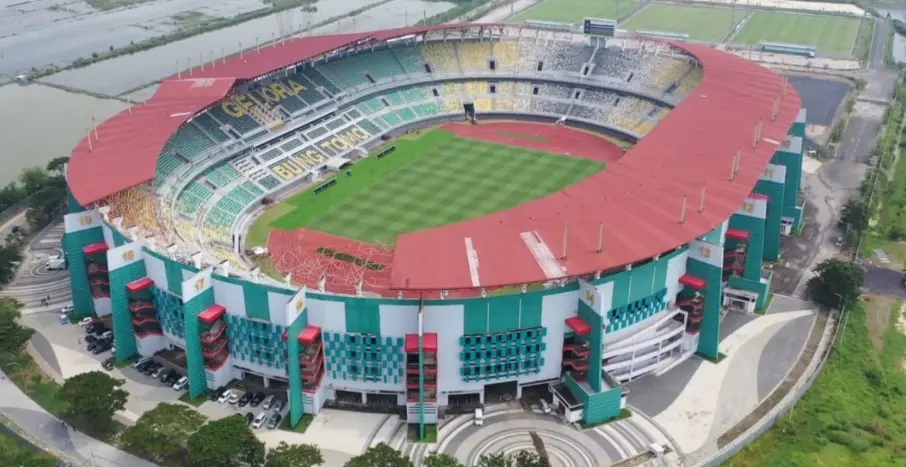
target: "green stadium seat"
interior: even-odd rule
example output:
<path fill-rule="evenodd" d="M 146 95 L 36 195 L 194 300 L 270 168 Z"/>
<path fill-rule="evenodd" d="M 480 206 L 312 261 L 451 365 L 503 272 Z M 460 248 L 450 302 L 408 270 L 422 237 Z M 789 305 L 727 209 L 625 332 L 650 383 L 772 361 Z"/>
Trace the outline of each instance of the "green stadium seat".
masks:
<path fill-rule="evenodd" d="M 367 120 L 362 120 L 357 123 L 363 130 L 372 135 L 376 135 L 382 132 L 380 128 L 372 122 L 366 119 Z"/>
<path fill-rule="evenodd" d="M 182 165 L 181 161 L 165 153 L 159 157 L 154 181 L 155 187 L 159 187 L 166 177 L 172 173 Z"/>
<path fill-rule="evenodd" d="M 417 105 L 412 108 L 416 113 L 419 117 L 424 118 L 432 117 L 441 114 L 441 105 L 437 102 L 430 102 L 426 103 Z"/>
<path fill-rule="evenodd" d="M 402 125 L 402 121 L 399 115 L 394 112 L 390 112 L 382 117 L 384 121 L 385 121 L 389 128 L 394 128 Z"/>
<path fill-rule="evenodd" d="M 303 71 L 301 76 L 305 79 L 309 80 L 312 84 L 322 87 L 334 94 L 340 93 L 341 89 L 334 83 L 322 75 L 316 70 L 310 70 L 312 69 Z"/>
<path fill-rule="evenodd" d="M 403 68 L 391 52 L 386 50 L 347 57 L 319 65 L 319 69 L 327 76 L 336 82 L 344 82 L 353 87 L 371 83 L 366 76 L 366 72 L 376 81 L 385 80 L 404 73 Z"/>
<path fill-rule="evenodd" d="M 407 73 L 421 73 L 425 72 L 422 61 L 421 55 L 419 51 L 416 47 L 404 47 L 406 48 L 392 49 L 393 54 L 395 55 L 403 69 Z"/>
<path fill-rule="evenodd" d="M 227 163 L 208 169 L 206 176 L 210 182 L 219 187 L 223 187 L 228 185 L 240 177 L 241 174 L 231 165 Z"/>
<path fill-rule="evenodd" d="M 244 135 L 260 129 L 260 126 L 257 121 L 247 114 L 240 117 L 235 117 L 228 114 L 219 105 L 212 107 L 209 111 L 210 115 L 219 121 L 230 126 L 240 134 Z"/>
<path fill-rule="evenodd" d="M 213 195 L 213 191 L 201 184 L 196 182 L 192 182 L 186 187 L 185 191 L 189 193 L 203 201 L 209 199 Z"/>
<path fill-rule="evenodd" d="M 223 143 L 231 140 L 232 138 L 221 130 L 219 124 L 207 113 L 203 113 L 194 117 L 193 122 L 197 124 L 212 137 L 219 142 Z"/>
<path fill-rule="evenodd" d="M 391 92 L 393 93 L 385 94 L 384 99 L 392 106 L 397 106 L 405 104 L 405 102 L 402 96 L 399 92 Z"/>
<path fill-rule="evenodd" d="M 215 143 L 203 134 L 198 128 L 190 124 L 182 127 L 170 138 L 164 147 L 164 153 L 174 152 L 187 159 L 193 159 L 209 148 L 213 147 Z"/>
<path fill-rule="evenodd" d="M 403 108 L 398 111 L 398 113 L 403 120 L 408 123 L 417 120 L 417 116 L 413 110 L 409 108 Z"/>
<path fill-rule="evenodd" d="M 258 183 L 266 189 L 268 190 L 272 190 L 280 185 L 281 183 L 277 178 L 272 175 L 267 175 L 258 180 Z"/>
<path fill-rule="evenodd" d="M 317 85 L 311 81 L 307 79 L 302 75 L 296 75 L 289 77 L 289 79 L 306 88 L 298 94 L 297 97 L 309 105 L 313 105 L 319 102 L 326 100 L 327 98 L 316 89 Z"/>

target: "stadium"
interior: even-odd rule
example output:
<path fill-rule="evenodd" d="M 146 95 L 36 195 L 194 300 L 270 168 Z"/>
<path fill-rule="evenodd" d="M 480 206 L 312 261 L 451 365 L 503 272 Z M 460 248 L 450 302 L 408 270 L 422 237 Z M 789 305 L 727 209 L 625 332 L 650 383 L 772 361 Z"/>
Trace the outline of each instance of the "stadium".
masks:
<path fill-rule="evenodd" d="M 721 318 L 728 312 L 754 313 L 769 301 L 771 273 L 765 262 L 779 259 L 780 236 L 795 234 L 803 221 L 800 188 L 805 112 L 786 77 L 736 56 L 703 45 L 632 38 L 607 38 L 529 26 L 454 24 L 284 40 L 229 57 L 213 58 L 162 82 L 154 96 L 98 125 L 75 148 L 66 171 L 70 195 L 64 240 L 76 315 L 97 316 L 112 323 L 117 360 L 169 350 L 183 353 L 192 398 L 241 378 L 256 378 L 288 393 L 291 425 L 326 406 L 391 408 L 424 430 L 446 412 L 467 410 L 541 389 L 568 421 L 594 423 L 616 417 L 627 400 L 623 384 L 696 355 L 717 362 Z"/>

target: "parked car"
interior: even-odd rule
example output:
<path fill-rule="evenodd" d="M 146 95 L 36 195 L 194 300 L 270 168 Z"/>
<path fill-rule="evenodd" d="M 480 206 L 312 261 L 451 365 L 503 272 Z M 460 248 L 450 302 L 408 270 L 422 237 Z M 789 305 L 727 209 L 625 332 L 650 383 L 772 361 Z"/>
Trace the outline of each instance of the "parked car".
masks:
<path fill-rule="evenodd" d="M 241 398 L 244 397 L 244 393 L 241 391 L 233 390 L 228 400 L 229 405 L 236 405 Z"/>
<path fill-rule="evenodd" d="M 256 392 L 252 394 L 252 395 L 249 402 L 252 407 L 257 407 L 266 397 L 266 395 L 262 392 Z"/>
<path fill-rule="evenodd" d="M 223 404 L 228 402 L 231 398 L 234 392 L 230 389 L 228 389 L 221 393 L 217 400 L 218 403 Z"/>
<path fill-rule="evenodd" d="M 177 391 L 180 391 L 184 390 L 187 386 L 189 381 L 187 377 L 183 376 L 176 382 L 172 385 L 172 388 Z"/>
<path fill-rule="evenodd" d="M 280 424 L 282 420 L 282 415 L 279 413 L 273 413 L 270 417 L 267 424 L 267 428 L 269 429 L 273 429 L 277 428 Z"/>
<path fill-rule="evenodd" d="M 286 402 L 282 397 L 276 397 L 274 402 L 273 405 L 272 410 L 275 412 L 280 412 L 284 409 Z"/>
<path fill-rule="evenodd" d="M 112 344 L 108 342 L 105 342 L 95 347 L 95 349 L 91 352 L 96 355 L 109 350 L 112 346 Z"/>
<path fill-rule="evenodd" d="M 78 324 L 81 327 L 86 327 L 93 324 L 100 323 L 100 322 L 101 321 L 96 318 L 90 317 L 86 317 L 79 321 Z"/>
<path fill-rule="evenodd" d="M 252 397 L 252 393 L 244 393 L 239 399 L 237 403 L 239 407 L 243 407 L 250 403 Z"/>
<path fill-rule="evenodd" d="M 262 408 L 265 410 L 269 410 L 273 407 L 276 397 L 273 395 L 268 395 L 262 402 Z"/>
<path fill-rule="evenodd" d="M 115 357 L 110 357 L 102 362 L 102 366 L 105 370 L 110 371 L 112 370 L 115 364 Z"/>
<path fill-rule="evenodd" d="M 262 427 L 265 423 L 267 420 L 267 412 L 260 412 L 255 418 L 252 424 L 252 428 L 254 429 L 258 429 Z"/>
<path fill-rule="evenodd" d="M 225 387 L 221 387 L 211 392 L 210 392 L 208 396 L 208 400 L 213 402 L 214 401 L 218 401 L 224 392 L 226 392 L 226 388 Z"/>
<path fill-rule="evenodd" d="M 74 306 L 72 305 L 67 305 L 63 307 L 62 308 L 60 312 L 60 313 L 65 315 L 68 314 L 72 313 L 74 310 Z"/>
<path fill-rule="evenodd" d="M 113 338 L 113 332 L 109 330 L 105 330 L 101 335 L 102 338 Z"/>
<path fill-rule="evenodd" d="M 153 378 L 158 378 L 159 376 L 165 369 L 162 365 L 158 365 L 158 367 L 149 375 Z"/>
<path fill-rule="evenodd" d="M 158 379 L 162 382 L 166 380 L 171 374 L 175 373 L 175 370 L 167 368 L 162 371 L 158 377 Z"/>
<path fill-rule="evenodd" d="M 177 372 L 172 372 L 164 382 L 168 385 L 172 385 L 178 382 L 183 376 L 181 375 Z"/>
<path fill-rule="evenodd" d="M 245 418 L 247 422 L 248 425 L 251 425 L 253 422 L 255 418 L 254 414 L 251 412 L 249 412 L 245 414 Z"/>
<path fill-rule="evenodd" d="M 92 335 L 87 335 L 84 340 L 88 344 L 96 342 L 98 339 L 96 336 Z"/>

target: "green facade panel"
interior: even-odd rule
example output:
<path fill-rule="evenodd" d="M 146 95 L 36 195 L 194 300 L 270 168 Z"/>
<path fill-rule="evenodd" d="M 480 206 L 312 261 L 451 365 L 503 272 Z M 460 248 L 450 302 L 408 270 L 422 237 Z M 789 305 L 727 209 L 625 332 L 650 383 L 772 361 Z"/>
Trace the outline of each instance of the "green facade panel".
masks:
<path fill-rule="evenodd" d="M 248 282 L 243 285 L 243 295 L 246 315 L 251 318 L 258 319 L 266 321 L 270 319 L 268 293 L 266 288 L 258 284 Z"/>
<path fill-rule="evenodd" d="M 802 175 L 802 155 L 789 152 L 778 151 L 772 158 L 772 163 L 778 165 L 782 165 L 786 167 L 786 175 L 784 185 L 784 198 L 783 207 L 788 208 L 795 207 L 798 199 Z"/>
<path fill-rule="evenodd" d="M 464 325 L 463 332 L 465 335 L 476 334 L 484 334 L 488 332 L 488 299 L 475 299 L 463 302 L 464 309 L 463 313 Z"/>
<path fill-rule="evenodd" d="M 756 183 L 755 192 L 768 196 L 767 209 L 767 217 L 765 221 L 764 236 L 764 251 L 763 258 L 766 260 L 777 261 L 780 257 L 781 220 L 783 209 L 784 189 L 782 184 L 773 182 L 766 180 L 760 180 Z"/>
<path fill-rule="evenodd" d="M 542 317 L 543 295 L 536 293 L 527 293 L 521 295 L 521 327 L 526 328 L 538 327 L 542 326 Z"/>
<path fill-rule="evenodd" d="M 380 313 L 379 311 L 380 301 L 372 299 L 359 299 L 355 298 L 345 301 L 345 314 L 346 330 L 348 333 L 378 335 L 380 334 Z"/>
<path fill-rule="evenodd" d="M 700 330 L 698 352 L 713 360 L 717 360 L 719 355 L 720 321 L 720 316 L 722 308 L 722 269 L 704 262 L 689 257 L 687 261 L 687 273 L 706 280 L 706 286 L 703 292 L 705 296 L 705 302 Z"/>
<path fill-rule="evenodd" d="M 628 295 L 628 303 L 636 302 L 653 294 L 655 288 L 660 289 L 664 287 L 664 283 L 658 284 L 653 283 L 656 271 L 656 263 L 650 262 L 623 273 L 628 273 L 630 277 L 630 287 Z"/>
<path fill-rule="evenodd" d="M 372 334 L 357 334 L 347 333 L 323 332 L 323 340 L 326 369 L 332 379 L 352 381 L 379 382 L 393 384 L 401 384 L 405 378 L 405 364 L 404 341 L 403 337 L 391 337 Z"/>
<path fill-rule="evenodd" d="M 68 213 L 77 213 L 85 211 L 72 194 L 71 190 L 67 186 L 67 207 Z"/>
<path fill-rule="evenodd" d="M 104 241 L 103 232 L 100 226 L 67 234 L 63 237 L 63 245 L 68 263 L 73 304 L 74 308 L 73 317 L 80 318 L 92 315 L 95 311 L 86 268 L 87 266 L 84 253 L 82 249 L 84 246 Z"/>
<path fill-rule="evenodd" d="M 207 389 L 207 381 L 205 370 L 203 353 L 198 316 L 201 312 L 214 304 L 214 291 L 212 286 L 184 304 L 185 340 L 186 362 L 189 381 L 189 395 L 193 398 L 200 396 Z"/>
<path fill-rule="evenodd" d="M 185 323 L 185 314 L 183 304 L 181 298 L 170 293 L 163 289 L 154 286 L 152 289 L 153 301 L 158 313 L 158 318 L 162 328 L 165 332 L 184 340 L 186 336 Z"/>
<path fill-rule="evenodd" d="M 488 332 L 491 333 L 505 332 L 519 329 L 525 326 L 521 326 L 521 295 L 510 295 L 508 296 L 494 297 L 494 299 L 488 300 Z"/>
<path fill-rule="evenodd" d="M 142 259 L 113 270 L 109 271 L 114 336 L 116 351 L 116 360 L 120 362 L 133 357 L 137 352 L 136 338 L 132 321 L 132 314 L 129 308 L 129 298 L 126 286 L 133 281 L 146 277 L 145 263 Z"/>
<path fill-rule="evenodd" d="M 266 321 L 254 320 L 227 314 L 224 319 L 227 325 L 227 334 L 231 353 L 234 358 L 244 361 L 274 369 L 283 369 L 286 363 L 287 349 L 282 339 L 285 328 Z"/>
<path fill-rule="evenodd" d="M 612 308 L 618 308 L 626 305 L 630 302 L 629 297 L 631 282 L 631 271 L 623 271 L 608 278 L 610 282 L 613 282 L 612 303 Z"/>
<path fill-rule="evenodd" d="M 765 233 L 765 219 L 737 214 L 730 217 L 730 228 L 741 230 L 747 232 L 749 236 L 748 240 L 744 242 L 746 249 L 746 258 L 743 277 L 752 280 L 757 280 L 761 277 L 761 273 L 763 266 Z M 733 248 L 739 244 L 736 240 L 727 239 L 728 250 Z"/>
<path fill-rule="evenodd" d="M 167 258 L 164 259 L 165 270 L 169 291 L 175 295 L 182 296 L 182 284 L 184 280 L 183 273 L 183 265 L 177 261 Z"/>
<path fill-rule="evenodd" d="M 301 348 L 298 338 L 307 325 L 307 313 L 304 309 L 290 325 L 287 330 L 288 373 L 289 379 L 289 398 L 290 426 L 295 427 L 300 421 L 304 414 L 304 402 L 303 385 L 300 364 L 300 356 Z"/>
<path fill-rule="evenodd" d="M 621 406 L 622 388 L 613 388 L 594 394 L 590 394 L 585 405 L 584 422 L 587 424 L 593 424 L 602 422 L 616 417 L 620 414 Z"/>
<path fill-rule="evenodd" d="M 590 346 L 589 358 L 588 383 L 592 390 L 596 392 L 601 391 L 603 380 L 603 317 L 597 313 L 589 306 L 584 301 L 580 300 L 578 306 L 578 316 L 589 325 L 591 331 L 587 338 Z"/>
<path fill-rule="evenodd" d="M 544 364 L 546 328 L 541 327 L 491 334 L 474 334 L 460 337 L 460 376 L 466 381 L 490 381 L 503 378 L 514 378 L 524 375 L 539 373 Z"/>
<path fill-rule="evenodd" d="M 718 245 L 722 243 L 723 237 L 723 225 L 718 225 L 717 227 L 700 238 L 703 241 L 713 244 Z"/>

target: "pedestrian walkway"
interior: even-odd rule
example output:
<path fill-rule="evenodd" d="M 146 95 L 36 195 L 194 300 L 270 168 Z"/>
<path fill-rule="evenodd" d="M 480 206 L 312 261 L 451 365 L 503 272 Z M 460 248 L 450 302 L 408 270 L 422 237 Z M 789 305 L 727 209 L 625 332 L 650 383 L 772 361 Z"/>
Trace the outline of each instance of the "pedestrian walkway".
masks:
<path fill-rule="evenodd" d="M 141 459 L 65 426 L 61 421 L 49 413 L 32 400 L 15 385 L 4 373 L 0 370 L 0 412 L 13 422 L 26 434 L 26 438 L 30 439 L 46 450 L 79 467 L 153 467 L 157 465 Z"/>

